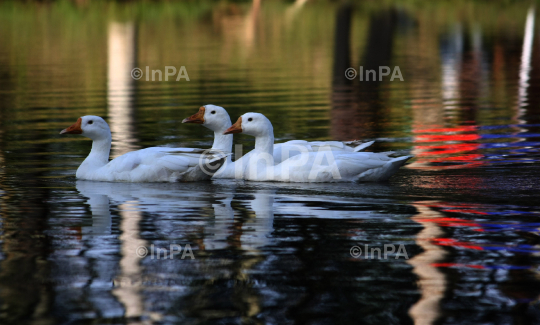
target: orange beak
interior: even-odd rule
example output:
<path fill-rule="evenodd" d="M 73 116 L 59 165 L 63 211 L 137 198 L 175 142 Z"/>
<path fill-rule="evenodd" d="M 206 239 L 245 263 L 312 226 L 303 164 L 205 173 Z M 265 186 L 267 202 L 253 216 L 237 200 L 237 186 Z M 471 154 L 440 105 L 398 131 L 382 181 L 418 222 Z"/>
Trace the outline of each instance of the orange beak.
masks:
<path fill-rule="evenodd" d="M 81 126 L 82 120 L 81 118 L 78 118 L 77 122 L 72 125 L 69 127 L 61 131 L 60 134 L 82 134 L 83 130 L 82 132 Z"/>
<path fill-rule="evenodd" d="M 242 131 L 242 117 L 239 117 L 239 118 L 235 124 L 234 124 L 230 127 L 224 132 L 225 136 L 227 134 L 241 133 Z"/>
<path fill-rule="evenodd" d="M 183 120 L 182 123 L 187 123 L 204 124 L 205 120 L 204 121 L 205 108 L 206 107 L 202 106 L 197 113 Z"/>

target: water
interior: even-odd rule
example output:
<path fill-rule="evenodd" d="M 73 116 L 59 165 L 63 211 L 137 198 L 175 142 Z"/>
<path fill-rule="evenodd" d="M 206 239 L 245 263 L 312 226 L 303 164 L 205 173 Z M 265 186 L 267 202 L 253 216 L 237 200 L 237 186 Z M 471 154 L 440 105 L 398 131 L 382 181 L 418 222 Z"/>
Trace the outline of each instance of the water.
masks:
<path fill-rule="evenodd" d="M 306 2 L 76 3 L 62 1 L 51 3 L 0 3 L 0 216 L 1 220 L 0 289 L 2 323 L 280 323 L 456 324 L 460 323 L 519 324 L 537 323 L 539 319 L 540 209 L 538 201 L 540 144 L 539 43 L 535 10 L 522 3 L 413 4 L 406 1 L 377 5 Z M 74 172 L 89 151 L 89 140 L 74 136 L 61 136 L 57 133 L 87 113 L 106 117 L 113 132 L 113 157 L 138 148 L 163 145 L 209 147 L 213 139 L 207 128 L 179 123 L 208 102 L 226 107 L 233 119 L 248 111 L 262 112 L 272 120 L 277 142 L 293 139 L 334 140 L 377 139 L 374 150 L 413 154 L 416 158 L 385 184 L 276 184 L 228 180 L 182 184 L 121 184 L 77 181 Z M 400 67 L 404 81 L 362 82 L 343 78 L 346 67 L 370 69 L 379 66 Z M 184 66 L 190 79 L 146 81 L 146 66 L 151 71 Z M 172 259 L 156 259 L 173 245 L 184 250 Z M 248 150 L 253 147 L 253 138 L 240 135 L 234 139 Z M 393 244 L 397 251 L 379 260 L 375 249 L 383 250 Z M 144 76 L 136 82 L 128 75 L 137 66 Z M 354 245 L 363 250 L 359 257 L 350 256 Z M 149 250 L 145 259 L 137 256 L 143 247 Z M 407 256 L 396 254 L 402 246 Z"/>

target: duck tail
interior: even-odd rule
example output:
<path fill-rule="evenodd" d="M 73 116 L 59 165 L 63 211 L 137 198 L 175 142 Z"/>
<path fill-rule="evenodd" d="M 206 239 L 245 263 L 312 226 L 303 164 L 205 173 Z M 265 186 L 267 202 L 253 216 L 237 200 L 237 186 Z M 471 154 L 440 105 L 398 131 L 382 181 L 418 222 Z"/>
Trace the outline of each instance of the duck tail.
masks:
<path fill-rule="evenodd" d="M 407 155 L 409 156 L 403 156 L 395 158 L 392 159 L 385 164 L 383 168 L 383 172 L 380 179 L 382 181 L 388 180 L 392 175 L 396 173 L 398 169 L 404 165 L 407 161 L 413 157 L 412 155 Z"/>
<path fill-rule="evenodd" d="M 407 160 L 414 156 L 402 156 L 389 160 L 377 168 L 372 168 L 365 171 L 359 175 L 354 178 L 354 181 L 359 182 L 378 182 L 387 180 L 398 171 L 399 168 L 405 164 Z"/>

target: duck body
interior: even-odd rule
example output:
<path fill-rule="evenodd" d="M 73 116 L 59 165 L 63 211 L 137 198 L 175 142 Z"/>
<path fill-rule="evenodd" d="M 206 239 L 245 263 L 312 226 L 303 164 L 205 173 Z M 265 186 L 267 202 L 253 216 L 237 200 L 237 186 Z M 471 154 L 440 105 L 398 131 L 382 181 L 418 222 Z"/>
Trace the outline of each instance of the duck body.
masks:
<path fill-rule="evenodd" d="M 91 160 L 86 159 L 77 170 L 76 177 L 83 180 L 120 182 L 169 182 L 209 180 L 213 175 L 208 175 L 199 165 L 201 158 L 202 150 L 199 151 L 195 150 L 190 151 L 189 148 L 178 148 L 152 147 L 127 153 L 110 161 L 107 164 L 100 167 L 93 164 Z"/>
<path fill-rule="evenodd" d="M 411 157 L 407 156 L 394 158 L 390 157 L 385 153 L 371 153 L 367 152 L 353 153 L 340 153 L 326 154 L 322 152 L 310 152 L 297 155 L 279 164 L 273 165 L 259 163 L 269 161 L 264 157 L 268 155 L 260 153 L 253 153 L 246 162 L 247 167 L 244 172 L 243 178 L 247 180 L 258 181 L 299 182 L 322 182 L 326 183 L 341 182 L 371 182 L 386 181 Z"/>
<path fill-rule="evenodd" d="M 264 115 L 257 113 L 247 113 L 241 116 L 236 123 L 224 133 L 245 133 L 256 137 L 255 148 L 250 154 L 245 156 L 244 164 L 246 167 L 241 175 L 243 179 L 257 181 L 300 182 L 346 182 L 369 181 L 385 181 L 397 171 L 412 156 L 405 156 L 393 158 L 387 153 L 353 152 L 325 150 L 314 152 L 304 152 L 294 156 L 278 164 L 274 162 L 273 131 L 271 123 Z"/>
<path fill-rule="evenodd" d="M 346 142 L 336 141 L 315 141 L 295 140 L 291 140 L 283 143 L 275 144 L 274 143 L 273 154 L 275 164 L 278 164 L 292 157 L 300 154 L 306 152 L 330 151 L 337 154 L 358 152 L 368 147 L 375 142 L 371 141 L 363 143 L 359 141 L 350 141 Z"/>
<path fill-rule="evenodd" d="M 225 154 L 216 151 L 191 148 L 152 147 L 127 153 L 110 161 L 109 156 L 112 138 L 108 124 L 99 116 L 83 116 L 74 124 L 68 128 L 61 131 L 61 134 L 80 134 L 88 137 L 93 140 L 91 152 L 79 167 L 76 173 L 77 179 L 85 180 L 119 182 L 167 182 L 209 180 L 214 173 L 203 165 L 223 164 L 226 158 Z"/>
<path fill-rule="evenodd" d="M 278 164 L 294 156 L 304 153 L 310 152 L 329 151 L 333 154 L 351 153 L 360 151 L 372 145 L 374 141 L 367 142 L 353 141 L 344 142 L 338 141 L 317 141 L 291 140 L 283 143 L 275 144 L 273 147 L 272 153 L 274 164 Z M 191 123 L 200 124 L 214 131 L 214 141 L 212 149 L 221 150 L 228 153 L 232 152 L 233 138 L 233 134 L 223 134 L 227 129 L 231 127 L 232 123 L 229 115 L 223 107 L 209 104 L 201 107 L 197 113 L 183 120 L 183 123 Z M 213 178 L 242 178 L 252 156 L 256 152 L 252 151 L 233 161 L 229 156 L 225 161 L 223 165 L 213 176 Z"/>

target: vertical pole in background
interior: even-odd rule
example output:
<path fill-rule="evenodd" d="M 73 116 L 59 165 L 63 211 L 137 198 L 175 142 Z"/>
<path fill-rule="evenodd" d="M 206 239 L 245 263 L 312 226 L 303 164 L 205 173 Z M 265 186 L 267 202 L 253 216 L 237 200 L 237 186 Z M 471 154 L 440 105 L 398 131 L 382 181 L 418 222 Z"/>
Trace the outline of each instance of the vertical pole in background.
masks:
<path fill-rule="evenodd" d="M 136 57 L 136 31 L 135 24 L 131 22 L 124 23 L 112 22 L 109 24 L 108 37 L 108 74 L 107 83 L 108 121 L 111 129 L 112 137 L 112 143 L 111 158 L 114 158 L 133 150 L 138 149 L 135 128 L 134 113 L 134 97 L 135 93 L 134 84 L 134 80 L 130 74 L 135 67 Z"/>
<path fill-rule="evenodd" d="M 108 75 L 107 82 L 108 120 L 112 135 L 112 148 L 111 157 L 114 158 L 138 148 L 135 127 L 134 97 L 135 93 L 134 80 L 131 74 L 136 62 L 136 28 L 133 22 L 122 23 L 110 22 L 108 33 Z M 143 269 L 141 265 L 141 258 L 137 254 L 137 248 L 146 246 L 146 241 L 140 238 L 139 224 L 142 218 L 142 212 L 136 208 L 138 201 L 130 201 L 118 206 L 120 213 L 120 223 L 119 227 L 122 232 L 120 238 L 120 247 L 121 259 L 119 263 L 119 270 L 113 293 L 124 306 L 125 310 L 125 317 L 139 317 L 145 314 L 144 299 L 140 292 L 142 287 Z"/>
<path fill-rule="evenodd" d="M 529 83 L 530 78 L 531 64 L 532 50 L 534 33 L 535 17 L 535 8 L 531 7 L 528 11 L 526 20 L 524 38 L 521 59 L 519 78 L 519 84 L 517 110 L 518 111 L 517 116 L 518 123 L 525 124 L 525 121 L 520 121 L 520 116 L 522 116 L 524 112 L 524 108 L 527 104 Z"/>

